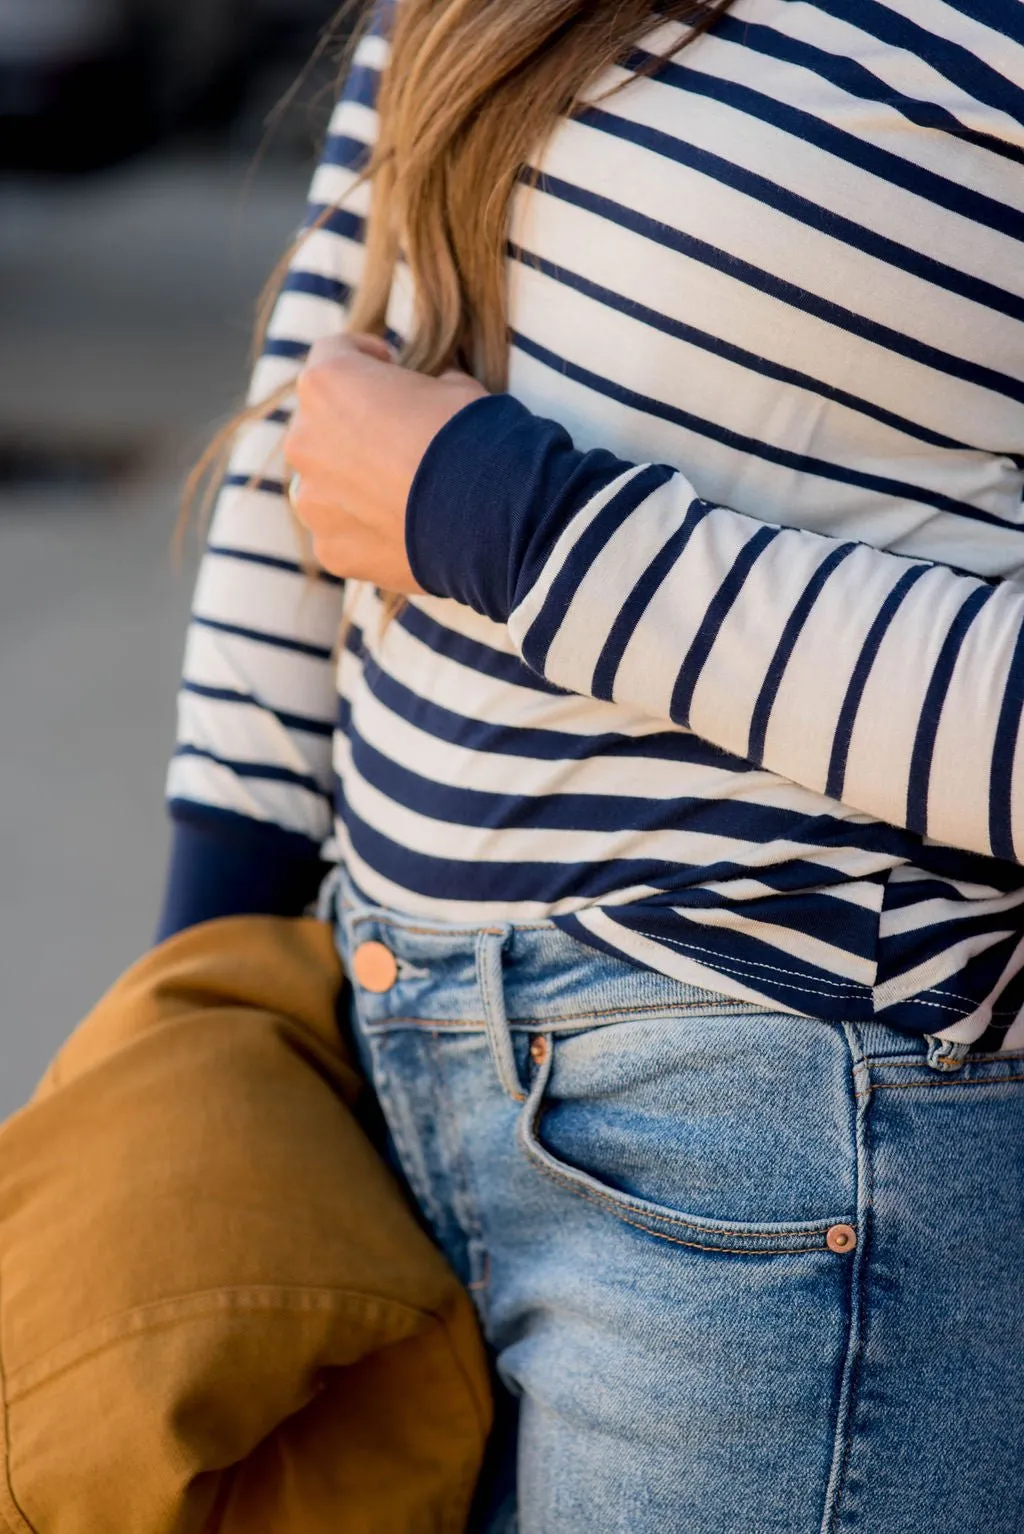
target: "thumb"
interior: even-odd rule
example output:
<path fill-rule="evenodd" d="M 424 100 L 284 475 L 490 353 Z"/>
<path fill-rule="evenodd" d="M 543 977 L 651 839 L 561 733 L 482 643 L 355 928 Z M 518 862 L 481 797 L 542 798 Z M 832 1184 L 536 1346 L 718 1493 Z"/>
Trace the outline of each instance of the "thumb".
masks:
<path fill-rule="evenodd" d="M 383 338 L 363 332 L 332 333 L 314 341 L 306 357 L 305 366 L 311 367 L 356 353 L 371 356 L 380 362 L 390 363 L 395 361 L 397 353 Z"/>
<path fill-rule="evenodd" d="M 355 332 L 350 334 L 349 338 L 357 350 L 367 355 L 371 355 L 384 362 L 395 362 L 397 355 L 397 350 L 383 338 L 372 334 L 360 332 Z"/>

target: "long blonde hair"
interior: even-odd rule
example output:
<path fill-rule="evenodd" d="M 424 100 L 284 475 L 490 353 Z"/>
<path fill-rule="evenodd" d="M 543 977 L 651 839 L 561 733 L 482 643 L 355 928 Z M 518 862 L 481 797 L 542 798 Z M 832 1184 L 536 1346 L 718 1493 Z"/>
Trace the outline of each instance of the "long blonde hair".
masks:
<path fill-rule="evenodd" d="M 732 0 L 662 0 L 656 12 L 648 0 L 394 0 L 391 53 L 378 90 L 379 135 L 357 184 L 372 182 L 363 271 L 347 315 L 346 330 L 382 334 L 396 260 L 401 251 L 408 265 L 416 304 L 414 322 L 397 359 L 400 365 L 434 376 L 453 364 L 473 373 L 492 393 L 505 389 L 507 381 L 506 247 L 511 197 L 524 166 L 536 158 L 559 119 L 584 109 L 583 89 L 610 65 L 622 59 L 659 20 L 683 22 L 689 29 L 667 54 L 654 56 L 637 72 L 647 74 L 709 27 Z M 205 477 L 220 469 L 240 427 L 269 414 L 293 390 L 290 383 L 235 415 L 215 436 L 189 476 L 183 497 L 186 513 Z M 263 292 L 258 310 L 253 356 L 259 352 L 282 281 L 301 242 L 336 210 L 329 207 L 282 257 Z M 346 56 L 345 69 L 373 14 L 364 0 L 349 0 L 336 22 L 360 12 Z M 215 472 L 203 503 L 206 510 L 217 488 Z"/>

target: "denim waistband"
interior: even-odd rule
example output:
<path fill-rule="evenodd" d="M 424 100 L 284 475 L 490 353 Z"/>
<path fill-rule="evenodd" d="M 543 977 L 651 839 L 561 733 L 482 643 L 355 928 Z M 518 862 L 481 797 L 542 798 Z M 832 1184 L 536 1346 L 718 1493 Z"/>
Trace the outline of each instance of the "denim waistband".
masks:
<path fill-rule="evenodd" d="M 643 1014 L 695 1013 L 752 1019 L 778 1015 L 779 1009 L 688 984 L 584 944 L 550 921 L 453 923 L 399 913 L 370 903 L 340 869 L 328 881 L 321 899 L 320 914 L 336 925 L 339 949 L 348 974 L 359 988 L 361 1017 L 369 1027 L 403 1019 L 452 1028 L 486 1028 L 500 990 L 500 1009 L 509 1028 L 548 1032 L 625 1021 Z M 935 1047 L 928 1037 L 901 1032 L 881 1023 L 860 1023 L 856 1029 L 865 1058 L 915 1057 L 923 1063 L 927 1054 L 962 1058 L 967 1049 L 945 1043 Z M 368 943 L 380 945 L 395 962 L 386 986 L 378 990 L 359 986 L 359 947 Z M 843 1027 L 839 1023 L 821 1020 L 821 1028 Z"/>

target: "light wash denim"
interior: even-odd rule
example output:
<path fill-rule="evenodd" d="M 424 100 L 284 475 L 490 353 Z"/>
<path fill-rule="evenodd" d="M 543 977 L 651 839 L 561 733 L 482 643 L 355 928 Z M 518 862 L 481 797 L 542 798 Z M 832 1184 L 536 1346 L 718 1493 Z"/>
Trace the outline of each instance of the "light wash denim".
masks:
<path fill-rule="evenodd" d="M 474 1297 L 495 1366 L 500 1419 L 473 1529 L 484 1534 L 919 1534 L 1020 1534 L 1024 1526 L 1024 1058 L 980 1056 L 876 1025 L 848 1026 L 753 1009 L 587 949 L 551 925 L 452 927 L 367 907 L 341 879 L 325 900 L 349 974 L 358 944 L 382 942 L 397 959 L 397 980 L 381 993 L 353 986 L 352 1031 L 387 1125 L 386 1140 L 427 1226 Z"/>

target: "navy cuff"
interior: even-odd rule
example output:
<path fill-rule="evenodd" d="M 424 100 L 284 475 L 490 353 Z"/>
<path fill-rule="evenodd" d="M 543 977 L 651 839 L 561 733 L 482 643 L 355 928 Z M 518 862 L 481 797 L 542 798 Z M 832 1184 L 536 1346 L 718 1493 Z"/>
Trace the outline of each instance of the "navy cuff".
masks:
<path fill-rule="evenodd" d="M 508 393 L 481 397 L 464 406 L 434 435 L 419 465 L 409 492 L 406 515 L 406 545 L 410 566 L 419 584 L 430 594 L 452 598 L 495 620 L 505 622 L 542 564 L 544 555 L 577 509 L 628 465 L 603 450 L 580 453 L 559 423 L 535 415 Z"/>
<path fill-rule="evenodd" d="M 298 834 L 224 810 L 172 800 L 171 808 L 174 824 L 171 856 L 163 907 L 155 941 L 159 943 L 179 931 L 219 917 L 237 915 L 300 916 L 314 900 L 330 865 L 321 860 L 317 844 Z"/>

